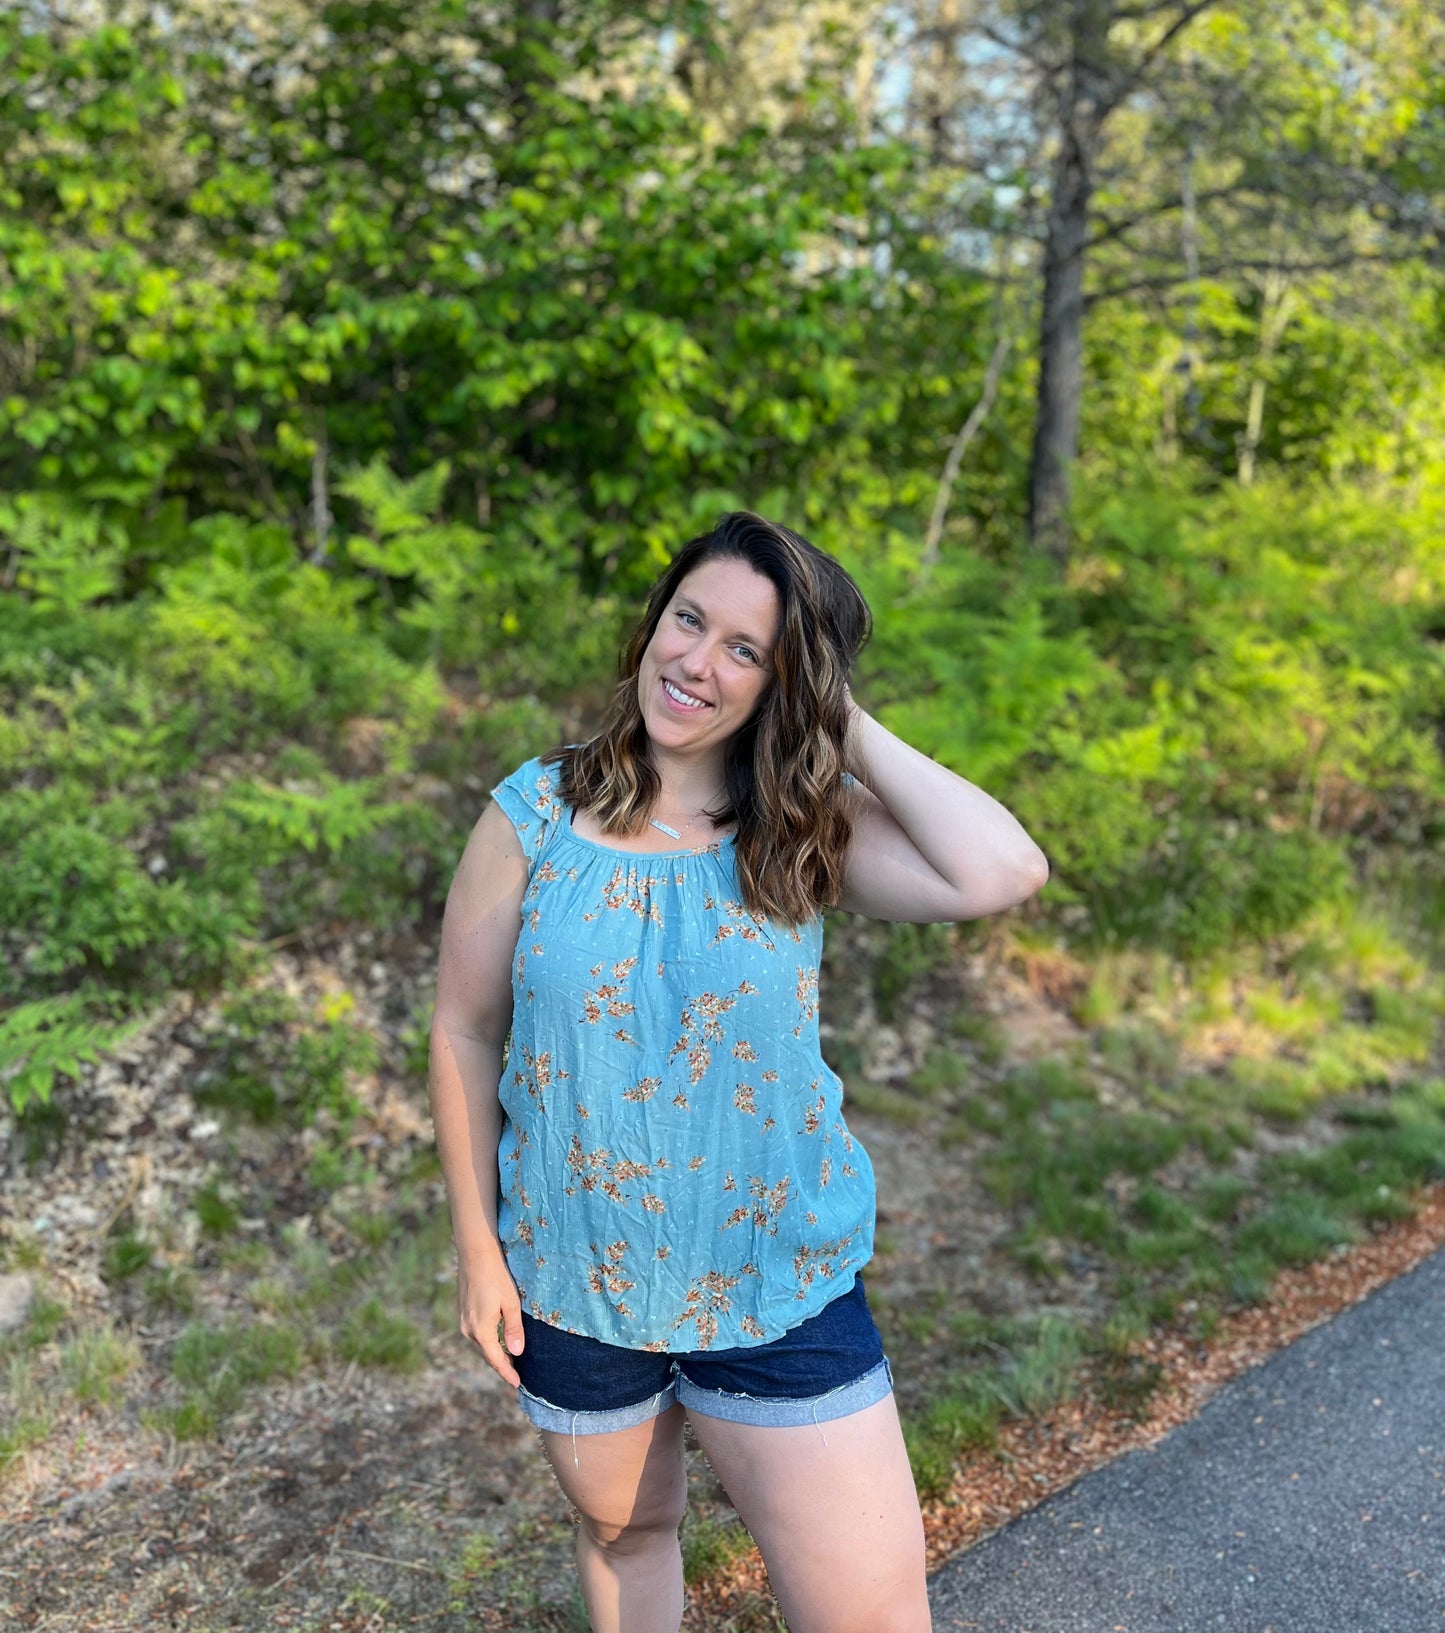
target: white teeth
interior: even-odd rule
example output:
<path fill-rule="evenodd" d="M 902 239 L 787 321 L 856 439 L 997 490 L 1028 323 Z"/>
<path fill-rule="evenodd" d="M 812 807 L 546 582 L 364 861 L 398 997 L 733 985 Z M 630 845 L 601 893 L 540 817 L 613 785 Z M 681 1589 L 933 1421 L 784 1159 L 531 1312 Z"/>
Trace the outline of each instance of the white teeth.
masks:
<path fill-rule="evenodd" d="M 693 698 L 682 692 L 670 682 L 664 679 L 664 687 L 670 697 L 687 707 L 698 709 L 709 706 L 703 701 Z"/>

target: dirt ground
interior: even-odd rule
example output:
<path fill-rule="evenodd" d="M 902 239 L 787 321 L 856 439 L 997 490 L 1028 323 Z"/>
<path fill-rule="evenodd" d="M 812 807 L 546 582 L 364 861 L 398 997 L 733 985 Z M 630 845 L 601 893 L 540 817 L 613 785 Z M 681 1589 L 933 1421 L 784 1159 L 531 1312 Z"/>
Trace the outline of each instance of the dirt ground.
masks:
<path fill-rule="evenodd" d="M 298 1628 L 354 1633 L 416 1628 L 542 1633 L 586 1628 L 574 1587 L 570 1514 L 508 1389 L 439 1321 L 419 1370 L 406 1375 L 329 1359 L 252 1392 L 211 1438 L 175 1440 L 146 1411 L 175 1392 L 168 1365 L 181 1317 L 159 1318 L 109 1286 L 100 1271 L 103 1242 L 124 1209 L 173 1256 L 201 1264 L 202 1317 L 235 1320 L 248 1310 L 240 1274 L 214 1259 L 188 1223 L 186 1201 L 206 1179 L 265 1174 L 270 1197 L 307 1199 L 298 1176 L 306 1150 L 293 1136 L 236 1131 L 197 1106 L 188 1089 L 205 1046 L 196 1010 L 180 1000 L 75 1091 L 66 1109 L 74 1131 L 44 1163 L 28 1168 L 12 1148 L 5 1179 L 8 1240 L 44 1244 L 30 1279 L 69 1308 L 71 1328 L 107 1323 L 137 1348 L 112 1400 L 83 1404 L 65 1386 L 55 1343 L 33 1355 L 27 1388 L 43 1392 L 49 1432 L 15 1457 L 0 1486 L 0 1625 L 35 1633 L 112 1633 L 154 1627 L 196 1630 Z M 902 1409 L 922 1401 L 951 1362 L 944 1311 L 1088 1317 L 1102 1296 L 1095 1267 L 1082 1255 L 1043 1285 L 1026 1276 L 1004 1246 L 1010 1223 L 987 1196 L 967 1147 L 942 1147 L 931 1125 L 851 1109 L 848 1116 L 878 1171 L 880 1249 L 866 1280 L 895 1366 Z M 886 1027 L 848 974 L 865 963 L 846 926 L 830 937 L 831 1013 L 847 1015 L 863 1079 L 883 1089 L 915 1073 L 960 1003 L 987 1013 L 1004 1053 L 995 1066 L 1074 1047 L 1080 1035 L 1047 979 L 1002 968 L 980 944 L 911 993 L 906 1022 Z M 357 946 L 280 960 L 278 979 L 311 1004 L 344 988 L 363 1022 L 394 1042 L 427 996 L 430 950 Z M 397 1195 L 427 1140 L 423 1085 L 404 1079 L 399 1043 L 359 1091 L 367 1108 L 357 1137 L 378 1177 L 371 1196 Z M 694 1522 L 717 1524 L 731 1511 L 696 1453 L 689 1469 Z M 721 1624 L 740 1629 L 780 1626 L 760 1599 Z M 412 1209 L 443 1208 L 435 1178 L 404 1193 Z M 307 1218 L 317 1239 L 341 1242 L 345 1234 L 334 1218 Z M 285 1218 L 241 1222 L 263 1241 L 277 1241 Z M 444 1281 L 449 1271 L 442 1253 L 427 1273 Z"/>

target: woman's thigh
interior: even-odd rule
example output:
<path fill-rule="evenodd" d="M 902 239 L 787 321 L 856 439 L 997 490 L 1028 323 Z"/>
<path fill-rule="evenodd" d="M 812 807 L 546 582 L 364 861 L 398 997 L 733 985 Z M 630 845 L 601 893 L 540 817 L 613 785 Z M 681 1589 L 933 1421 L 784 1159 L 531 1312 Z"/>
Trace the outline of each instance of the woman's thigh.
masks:
<path fill-rule="evenodd" d="M 683 1453 L 684 1413 L 677 1405 L 635 1426 L 607 1433 L 570 1435 L 564 1432 L 542 1431 L 542 1445 L 565 1495 L 580 1514 L 592 1538 L 603 1545 L 623 1540 L 624 1536 L 678 1528 L 686 1508 L 686 1471 Z"/>
<path fill-rule="evenodd" d="M 922 1520 L 893 1395 L 854 1414 L 816 1425 L 773 1427 L 737 1423 L 690 1413 L 692 1429 L 733 1504 L 759 1546 L 791 1633 L 927 1633 L 929 1626 Z"/>

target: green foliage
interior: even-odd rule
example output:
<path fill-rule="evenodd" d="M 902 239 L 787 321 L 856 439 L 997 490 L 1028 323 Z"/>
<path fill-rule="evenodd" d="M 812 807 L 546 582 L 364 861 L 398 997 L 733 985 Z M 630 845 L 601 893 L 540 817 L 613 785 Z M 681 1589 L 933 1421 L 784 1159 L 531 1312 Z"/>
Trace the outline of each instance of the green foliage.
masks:
<path fill-rule="evenodd" d="M 1244 827 L 1217 815 L 1196 814 L 1168 824 L 1138 860 L 1138 872 L 1110 880 L 1090 894 L 1092 932 L 1106 944 L 1159 945 L 1187 959 L 1202 959 L 1242 942 L 1268 940 L 1300 924 L 1315 908 L 1341 899 L 1350 875 L 1343 845 L 1308 831 L 1276 833 L 1264 828 Z"/>
<path fill-rule="evenodd" d="M 683 1528 L 681 1541 L 684 1582 L 690 1585 L 724 1568 L 751 1551 L 754 1542 L 745 1527 L 740 1522 L 697 1517 L 690 1514 Z"/>
<path fill-rule="evenodd" d="M 218 1181 L 210 1181 L 197 1192 L 193 1205 L 203 1232 L 212 1238 L 224 1238 L 233 1234 L 238 1227 L 240 1216 L 225 1189 Z"/>
<path fill-rule="evenodd" d="M 373 1297 L 355 1309 L 344 1323 L 337 1337 L 337 1353 L 345 1360 L 407 1372 L 418 1370 L 424 1360 L 424 1348 L 421 1334 L 409 1319 L 388 1310 L 379 1298 Z"/>
<path fill-rule="evenodd" d="M 888 926 L 887 940 L 873 962 L 873 989 L 880 1019 L 888 1023 L 896 1019 L 905 996 L 918 982 L 947 959 L 952 943 L 948 926 L 899 924 Z"/>
<path fill-rule="evenodd" d="M 9 938 L 30 937 L 21 954 L 22 968 L 42 977 L 84 972 L 142 985 L 151 983 L 164 965 L 184 964 L 202 976 L 224 964 L 229 931 L 235 933 L 235 919 L 209 911 L 215 903 L 181 883 L 152 875 L 128 843 L 142 826 L 143 810 L 123 797 L 75 814 L 59 788 L 40 793 L 18 788 L 5 799 L 0 815 L 0 843 L 13 858 L 8 889 L 0 910 L 0 932 Z"/>
<path fill-rule="evenodd" d="M 48 1103 L 57 1077 L 77 1077 L 83 1064 L 95 1062 L 127 1036 L 131 1027 L 91 1018 L 88 992 L 82 990 L 67 995 L 21 1003 L 0 1014 L 0 1081 L 4 1082 L 11 1105 L 17 1114 L 24 1114 L 35 1102 Z"/>
<path fill-rule="evenodd" d="M 915 1483 L 922 1498 L 941 1497 L 948 1489 L 958 1457 L 971 1451 L 990 1448 L 995 1444 L 1003 1412 L 1003 1402 L 987 1376 L 967 1375 L 957 1386 L 943 1393 L 922 1413 L 905 1418 L 904 1435 Z"/>
<path fill-rule="evenodd" d="M 104 1275 L 112 1283 L 123 1281 L 148 1268 L 152 1260 L 152 1248 L 146 1241 L 132 1230 L 128 1228 L 112 1234 L 107 1242 L 102 1262 Z"/>
<path fill-rule="evenodd" d="M 66 503 L 58 494 L 22 494 L 12 501 L 0 501 L 0 540 L 11 548 L 14 587 L 27 597 L 37 612 L 73 615 L 116 592 L 126 543 L 122 529 L 105 518 L 97 505 L 81 512 Z"/>
<path fill-rule="evenodd" d="M 68 1385 L 77 1400 L 85 1404 L 110 1405 L 115 1399 L 121 1382 L 140 1362 L 139 1350 L 134 1340 L 109 1328 L 84 1328 L 62 1347 L 61 1360 L 62 1371 Z"/>
<path fill-rule="evenodd" d="M 322 1113 L 344 1125 L 354 1112 L 355 1102 L 347 1083 L 352 1074 L 372 1069 L 378 1060 L 375 1040 L 340 1016 L 318 1020 L 308 1016 L 294 1000 L 275 990 L 256 988 L 238 993 L 219 1006 L 211 1023 L 206 1061 L 197 1074 L 193 1090 L 197 1100 L 265 1123 L 283 1115 L 290 1121 L 307 1125 Z"/>
<path fill-rule="evenodd" d="M 268 1382 L 277 1377 L 295 1377 L 305 1354 L 299 1333 L 290 1327 L 254 1320 L 217 1327 L 192 1322 L 179 1334 L 171 1354 L 171 1374 L 186 1390 L 185 1399 L 172 1415 L 168 1425 L 178 1439 L 199 1438 L 212 1432 L 221 1418 L 241 1404 L 245 1390 Z"/>

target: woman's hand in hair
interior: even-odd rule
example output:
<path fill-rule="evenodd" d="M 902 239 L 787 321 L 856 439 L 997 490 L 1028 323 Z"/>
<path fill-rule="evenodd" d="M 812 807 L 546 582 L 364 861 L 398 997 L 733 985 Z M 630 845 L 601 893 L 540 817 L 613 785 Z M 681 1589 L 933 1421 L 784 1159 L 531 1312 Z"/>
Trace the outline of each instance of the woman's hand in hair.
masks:
<path fill-rule="evenodd" d="M 879 919 L 901 922 L 956 922 L 988 916 L 1019 904 L 1044 886 L 1050 870 L 1044 853 L 1002 803 L 907 744 L 856 705 L 848 733 L 848 762 L 857 780 L 852 792 L 856 804 L 841 908 Z"/>

